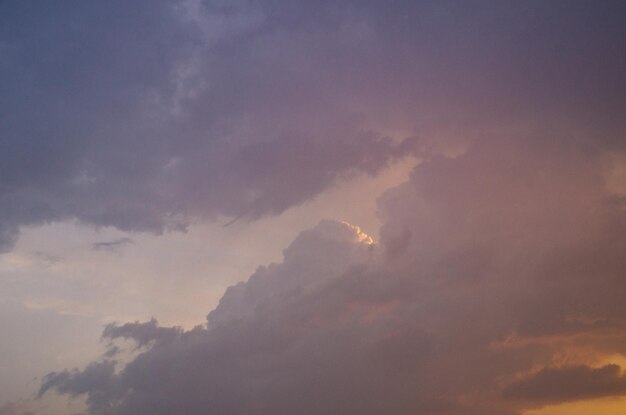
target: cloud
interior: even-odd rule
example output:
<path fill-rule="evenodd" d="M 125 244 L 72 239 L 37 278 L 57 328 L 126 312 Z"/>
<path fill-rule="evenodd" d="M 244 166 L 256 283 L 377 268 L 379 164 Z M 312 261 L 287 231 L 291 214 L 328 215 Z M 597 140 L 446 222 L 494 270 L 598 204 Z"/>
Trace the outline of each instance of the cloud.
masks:
<path fill-rule="evenodd" d="M 29 410 L 25 409 L 22 405 L 9 402 L 5 404 L 0 407 L 0 415 L 36 415 Z"/>
<path fill-rule="evenodd" d="M 113 226 L 125 231 L 148 231 L 183 230 L 193 219 L 223 216 L 253 218 L 279 212 L 310 199 L 330 185 L 338 175 L 355 171 L 374 173 L 409 150 L 363 124 L 353 110 L 329 104 L 337 94 L 319 91 L 308 69 L 311 59 L 301 54 L 302 45 L 285 43 L 291 34 L 273 37 L 272 9 L 256 11 L 254 7 L 221 7 L 217 4 L 185 1 L 162 2 L 83 4 L 53 7 L 27 2 L 1 4 L 3 65 L 0 70 L 5 92 L 1 100 L 0 245 L 5 251 L 14 243 L 20 227 L 70 219 L 97 226 Z M 285 55 L 275 55 L 280 46 Z"/>
<path fill-rule="evenodd" d="M 552 381 L 568 371 L 589 373 L 589 382 L 576 385 L 576 394 L 558 384 L 545 395 L 558 402 L 597 394 L 596 380 L 618 383 L 614 367 L 591 369 L 624 348 L 626 241 L 625 200 L 607 185 L 607 174 L 624 151 L 623 3 L 522 2 L 310 2 L 281 0 L 253 2 L 132 3 L 111 2 L 66 6 L 0 5 L 3 58 L 0 75 L 9 87 L 0 100 L 2 135 L 0 158 L 0 242 L 7 249 L 21 226 L 73 218 L 94 226 L 114 226 L 127 231 L 183 230 L 193 219 L 227 217 L 254 219 L 305 202 L 333 184 L 335 178 L 358 170 L 374 174 L 401 155 L 418 151 L 423 159 L 406 182 L 380 197 L 381 238 L 373 243 L 351 224 L 329 221 L 303 233 L 284 251 L 284 262 L 259 268 L 248 280 L 228 289 L 203 326 L 187 331 L 150 322 L 106 326 L 103 336 L 108 340 L 131 339 L 143 348 L 127 365 L 112 360 L 113 353 L 81 370 L 56 371 L 45 377 L 39 393 L 87 397 L 88 412 L 95 415 L 156 414 L 345 414 L 514 415 L 538 403 L 506 398 L 513 386 Z M 401 140 L 417 131 L 422 138 Z"/>
<path fill-rule="evenodd" d="M 134 340 L 139 347 L 148 345 L 151 341 L 162 342 L 171 341 L 182 333 L 180 328 L 172 328 L 158 327 L 156 319 L 153 319 L 148 322 L 142 323 L 137 322 L 133 323 L 127 323 L 121 326 L 114 323 L 108 324 L 103 331 L 102 338 L 111 340 L 121 338 L 126 338 Z"/>
<path fill-rule="evenodd" d="M 621 1 L 594 5 L 564 2 L 512 4 L 493 2 L 380 2 L 230 1 L 176 1 L 104 2 L 100 4 L 42 5 L 32 1 L 4 2 L 0 5 L 3 92 L 0 102 L 0 246 L 6 251 L 15 243 L 20 227 L 73 219 L 94 226 L 113 226 L 128 232 L 182 230 L 195 220 L 222 217 L 251 219 L 280 212 L 311 199 L 332 184 L 337 177 L 357 171 L 375 173 L 401 155 L 413 152 L 414 145 L 397 143 L 408 136 L 437 137 L 443 141 L 471 139 L 487 130 L 556 124 L 580 136 L 601 133 L 603 142 L 622 147 L 624 91 L 620 53 L 624 48 Z"/>
<path fill-rule="evenodd" d="M 88 396 L 91 414 L 256 413 L 461 414 L 518 414 L 528 407 L 589 397 L 622 394 L 621 377 L 614 365 L 592 370 L 591 365 L 623 350 L 626 312 L 620 293 L 624 292 L 623 271 L 626 265 L 621 248 L 626 242 L 623 204 L 605 186 L 608 159 L 601 150 L 591 151 L 585 144 L 564 146 L 561 139 L 548 143 L 535 137 L 511 138 L 499 136 L 475 141 L 463 154 L 449 157 L 435 155 L 417 166 L 408 181 L 384 194 L 378 204 L 383 222 L 380 241 L 371 241 L 357 227 L 329 220 L 299 235 L 284 252 L 284 262 L 259 268 L 249 279 L 228 289 L 217 307 L 208 314 L 206 326 L 183 332 L 178 329 L 158 327 L 155 321 L 106 328 L 105 336 L 135 339 L 138 344 L 153 344 L 125 366 L 106 359 L 92 364 L 83 372 L 62 372 L 49 376 L 41 391 Z M 100 382 L 92 382 L 91 372 L 111 367 Z M 554 369 L 562 359 L 570 360 L 570 366 Z M 557 381 L 573 374 L 572 381 Z"/>
<path fill-rule="evenodd" d="M 92 244 L 92 249 L 98 251 L 119 252 L 120 249 L 125 246 L 133 243 L 132 239 L 127 237 L 123 237 L 112 241 L 96 242 Z"/>
<path fill-rule="evenodd" d="M 93 339 L 87 343 L 96 343 L 102 328 L 97 318 L 76 316 L 27 307 L 18 300 L 1 299 L 0 304 L 0 332 L 6 333 L 0 346 L 0 365 L 3 375 L 0 379 L 0 407 L 11 401 L 15 415 L 30 411 L 40 413 L 43 406 L 30 401 L 42 377 L 46 372 L 57 369 L 60 361 L 64 361 L 63 365 L 83 365 L 85 361 L 85 349 L 78 346 L 87 339 Z M 98 357 L 98 351 L 93 351 L 88 359 Z"/>
<path fill-rule="evenodd" d="M 63 371 L 58 373 L 54 372 L 50 373 L 43 378 L 41 387 L 38 393 L 39 398 L 44 395 L 49 389 L 54 388 L 61 393 L 66 393 L 72 396 L 77 396 L 81 394 L 89 392 L 87 403 L 91 410 L 103 413 L 109 409 L 110 405 L 110 401 L 114 392 L 112 389 L 116 386 L 112 380 L 114 373 L 114 363 L 110 361 L 105 362 L 91 364 L 81 371 Z"/>
<path fill-rule="evenodd" d="M 546 367 L 540 371 L 512 384 L 504 390 L 504 395 L 507 399 L 524 400 L 535 402 L 559 402 L 601 397 L 622 395 L 626 394 L 626 378 L 622 374 L 621 367 L 613 363 L 599 368 L 593 368 L 586 366 L 569 366 L 557 368 Z"/>

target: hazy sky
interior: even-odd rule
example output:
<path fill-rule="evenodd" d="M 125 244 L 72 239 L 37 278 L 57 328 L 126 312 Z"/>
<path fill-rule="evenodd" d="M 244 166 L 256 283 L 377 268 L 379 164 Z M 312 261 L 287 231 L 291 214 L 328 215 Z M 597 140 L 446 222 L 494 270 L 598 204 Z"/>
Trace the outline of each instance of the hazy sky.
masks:
<path fill-rule="evenodd" d="M 447 1 L 153 0 L 61 1 L 0 0 L 0 415 L 177 415 L 181 414 L 338 415 L 623 415 L 626 399 L 626 2 L 620 1 Z"/>

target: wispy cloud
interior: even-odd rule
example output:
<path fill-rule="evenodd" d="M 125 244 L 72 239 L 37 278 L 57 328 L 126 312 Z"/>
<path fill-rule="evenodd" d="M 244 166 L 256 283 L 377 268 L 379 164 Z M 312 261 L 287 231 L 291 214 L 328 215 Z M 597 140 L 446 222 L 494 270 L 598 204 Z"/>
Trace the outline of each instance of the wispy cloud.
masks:
<path fill-rule="evenodd" d="M 118 253 L 126 246 L 134 243 L 132 239 L 127 237 L 124 237 L 110 241 L 106 241 L 96 242 L 92 244 L 92 249 L 98 251 L 105 251 L 109 252 Z"/>

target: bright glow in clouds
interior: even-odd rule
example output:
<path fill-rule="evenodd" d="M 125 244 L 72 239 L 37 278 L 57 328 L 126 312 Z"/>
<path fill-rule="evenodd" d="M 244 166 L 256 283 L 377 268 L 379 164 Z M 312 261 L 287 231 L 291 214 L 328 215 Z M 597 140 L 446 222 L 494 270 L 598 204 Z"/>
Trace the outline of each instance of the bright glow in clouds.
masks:
<path fill-rule="evenodd" d="M 625 4 L 620 1 L 454 1 L 154 0 L 44 3 L 25 0 L 0 3 L 0 415 L 176 415 L 180 414 L 502 415 L 620 414 L 626 394 L 626 119 Z"/>
<path fill-rule="evenodd" d="M 597 413 L 605 415 L 622 415 L 625 407 L 626 407 L 626 398 L 603 398 L 605 399 L 600 399 L 574 403 L 563 404 L 544 408 L 544 409 L 530 411 L 525 414 L 529 415 L 586 415 L 594 413 Z"/>

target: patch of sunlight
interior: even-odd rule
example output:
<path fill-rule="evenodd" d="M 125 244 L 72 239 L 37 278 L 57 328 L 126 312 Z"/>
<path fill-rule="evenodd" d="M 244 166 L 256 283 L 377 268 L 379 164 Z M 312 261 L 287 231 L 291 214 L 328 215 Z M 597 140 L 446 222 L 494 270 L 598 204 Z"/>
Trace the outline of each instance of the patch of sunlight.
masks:
<path fill-rule="evenodd" d="M 524 413 L 524 415 L 611 415 L 622 415 L 626 414 L 626 397 L 611 397 L 605 398 L 588 400 L 562 404 L 547 406 L 537 410 L 531 410 Z"/>

